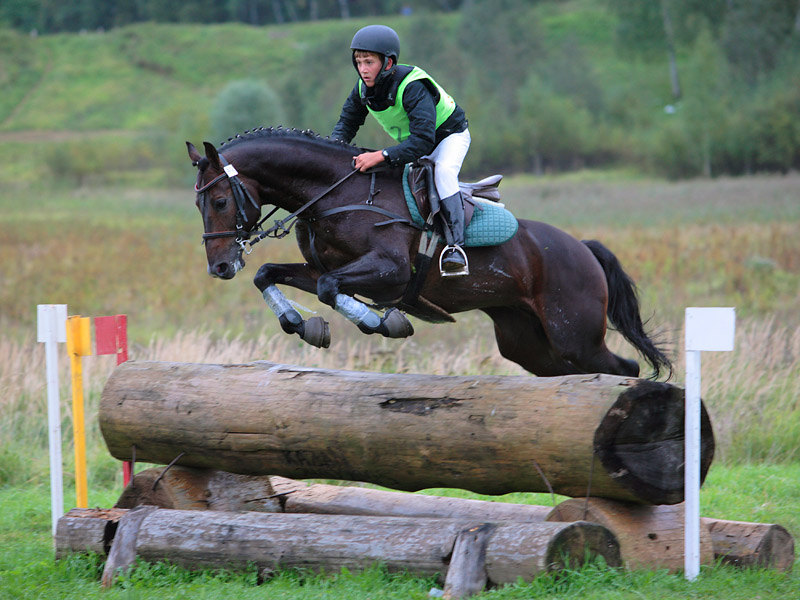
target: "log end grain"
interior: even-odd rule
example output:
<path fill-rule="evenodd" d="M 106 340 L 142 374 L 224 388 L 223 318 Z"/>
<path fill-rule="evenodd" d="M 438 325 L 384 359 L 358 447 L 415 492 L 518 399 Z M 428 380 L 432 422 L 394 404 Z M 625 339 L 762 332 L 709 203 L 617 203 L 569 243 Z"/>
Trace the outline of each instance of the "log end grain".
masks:
<path fill-rule="evenodd" d="M 578 567 L 589 561 L 601 558 L 611 567 L 622 566 L 619 542 L 612 531 L 599 524 L 580 521 L 575 523 L 557 522 L 530 524 L 508 523 L 498 523 L 489 542 L 486 565 L 489 580 L 495 584 L 513 583 L 520 577 L 527 581 L 544 572 Z"/>
<path fill-rule="evenodd" d="M 74 508 L 58 520 L 55 537 L 55 549 L 56 559 L 61 559 L 73 553 L 82 553 L 91 552 L 102 555 L 108 554 L 120 519 L 127 511 L 118 509 L 104 509 Z"/>
<path fill-rule="evenodd" d="M 622 393 L 607 413 L 596 430 L 594 438 L 594 451 L 606 472 L 642 502 L 648 504 L 677 504 L 684 500 L 684 390 L 666 383 L 639 381 L 634 386 Z M 702 405 L 701 410 L 701 482 L 704 480 L 713 458 L 715 447 L 713 432 L 708 414 Z"/>
<path fill-rule="evenodd" d="M 548 571 L 553 571 L 582 566 L 585 562 L 602 558 L 609 567 L 622 567 L 622 561 L 619 542 L 613 533 L 606 527 L 596 524 L 578 521 L 563 528 L 552 540 L 548 546 L 546 557 Z"/>

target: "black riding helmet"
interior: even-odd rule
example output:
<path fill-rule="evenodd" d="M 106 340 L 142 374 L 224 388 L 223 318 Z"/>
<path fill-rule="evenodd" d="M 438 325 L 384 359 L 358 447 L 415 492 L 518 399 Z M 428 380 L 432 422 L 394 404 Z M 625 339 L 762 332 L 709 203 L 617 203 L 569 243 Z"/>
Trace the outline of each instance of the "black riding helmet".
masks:
<path fill-rule="evenodd" d="M 400 43 L 398 35 L 392 28 L 382 25 L 369 25 L 357 31 L 352 40 L 350 48 L 353 53 L 352 59 L 354 67 L 357 69 L 354 52 L 359 50 L 377 53 L 383 56 L 383 61 L 381 71 L 377 77 L 376 84 L 380 83 L 384 78 L 393 72 L 397 64 L 400 48 Z M 389 57 L 393 58 L 393 64 L 389 72 L 385 70 Z"/>

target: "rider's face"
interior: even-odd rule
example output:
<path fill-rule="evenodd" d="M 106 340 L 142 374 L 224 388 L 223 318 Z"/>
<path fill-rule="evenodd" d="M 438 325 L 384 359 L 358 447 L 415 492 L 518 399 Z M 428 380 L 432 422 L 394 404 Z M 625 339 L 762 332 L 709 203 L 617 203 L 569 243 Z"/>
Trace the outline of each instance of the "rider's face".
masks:
<path fill-rule="evenodd" d="M 382 68 L 382 59 L 379 54 L 363 52 L 364 53 L 357 53 L 355 57 L 356 68 L 361 78 L 367 87 L 373 87 Z M 387 67 L 388 69 L 391 65 L 391 58 Z"/>

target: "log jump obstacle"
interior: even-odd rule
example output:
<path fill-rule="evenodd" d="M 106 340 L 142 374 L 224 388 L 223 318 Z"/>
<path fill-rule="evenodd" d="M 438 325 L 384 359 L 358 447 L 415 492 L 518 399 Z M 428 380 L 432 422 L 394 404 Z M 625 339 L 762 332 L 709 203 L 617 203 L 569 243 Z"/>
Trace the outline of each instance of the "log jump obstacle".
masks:
<path fill-rule="evenodd" d="M 441 573 L 447 598 L 466 597 L 488 585 L 509 582 L 600 556 L 612 566 L 680 569 L 682 557 L 683 443 L 683 390 L 672 385 L 606 375 L 581 375 L 555 378 L 405 375 L 304 368 L 263 362 L 233 365 L 132 362 L 117 367 L 103 391 L 99 416 L 101 430 L 112 456 L 176 466 L 142 471 L 128 485 L 114 510 L 75 510 L 60 520 L 56 543 L 58 556 L 85 548 L 109 554 L 103 583 L 112 584 L 117 569 L 129 566 L 136 556 L 149 560 L 166 559 L 193 567 L 256 564 L 264 574 L 279 566 L 364 567 L 374 562 L 423 574 Z M 780 526 L 728 522 L 705 518 L 700 541 L 703 564 L 735 555 L 739 563 L 790 569 L 794 557 L 792 537 Z M 489 494 L 550 491 L 574 498 L 553 507 L 515 505 L 298 482 L 288 477 L 362 481 L 410 491 L 433 487 L 454 487 Z M 714 444 L 710 421 L 703 407 L 701 423 L 701 474 L 704 479 L 713 457 Z"/>
<path fill-rule="evenodd" d="M 445 376 L 376 373 L 306 368 L 263 362 L 229 365 L 152 362 L 130 362 L 119 366 L 109 378 L 102 395 L 99 413 L 101 431 L 111 454 L 122 461 L 132 459 L 166 465 L 180 455 L 179 465 L 250 475 L 281 475 L 298 479 L 317 478 L 367 482 L 409 492 L 432 487 L 459 488 L 486 494 L 551 491 L 568 496 L 594 496 L 647 504 L 675 504 L 683 501 L 683 390 L 672 385 L 610 375 L 581 375 L 547 378 L 524 376 Z M 707 413 L 703 409 L 701 474 L 704 478 L 714 454 L 713 434 Z"/>

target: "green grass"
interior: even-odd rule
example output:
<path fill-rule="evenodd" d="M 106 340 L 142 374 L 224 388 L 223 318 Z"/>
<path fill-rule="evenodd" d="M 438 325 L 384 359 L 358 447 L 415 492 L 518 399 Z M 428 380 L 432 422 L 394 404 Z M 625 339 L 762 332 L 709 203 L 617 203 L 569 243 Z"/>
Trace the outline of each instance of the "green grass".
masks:
<path fill-rule="evenodd" d="M 211 571 L 191 572 L 163 563 L 152 565 L 139 562 L 132 572 L 118 580 L 111 590 L 103 591 L 98 581 L 104 562 L 96 556 L 74 556 L 55 563 L 50 535 L 49 499 L 46 485 L 0 487 L 0 548 L 0 598 L 28 599 L 83 598 L 131 599 L 226 598 L 346 599 L 353 598 L 426 598 L 431 587 L 441 587 L 441 581 L 404 574 L 389 574 L 380 565 L 360 573 L 344 571 L 322 575 L 296 570 L 280 571 L 260 585 L 254 568 L 241 572 Z M 511 585 L 483 593 L 477 598 L 496 599 L 615 598 L 666 599 L 707 598 L 734 599 L 795 599 L 800 585 L 800 571 L 790 575 L 766 570 L 742 571 L 723 566 L 704 567 L 697 582 L 687 583 L 680 574 L 661 571 L 622 572 L 594 564 L 580 569 L 537 577 L 534 581 Z M 719 518 L 781 523 L 796 537 L 800 532 L 800 465 L 743 465 L 728 467 L 713 466 L 701 493 L 702 514 Z M 109 506 L 117 499 L 119 487 L 90 488 L 90 505 Z M 498 500 L 541 504 L 550 500 L 541 494 L 512 494 Z M 426 490 L 431 493 L 483 499 L 490 498 L 455 490 Z M 65 491 L 69 507 L 72 490 Z"/>

